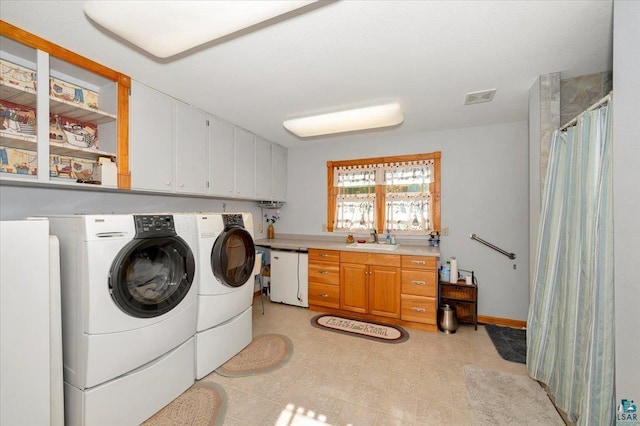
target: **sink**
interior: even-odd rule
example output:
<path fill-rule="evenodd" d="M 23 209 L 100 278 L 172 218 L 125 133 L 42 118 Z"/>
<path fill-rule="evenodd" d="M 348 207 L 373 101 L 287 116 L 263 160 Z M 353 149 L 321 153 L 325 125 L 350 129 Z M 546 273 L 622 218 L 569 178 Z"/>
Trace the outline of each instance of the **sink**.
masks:
<path fill-rule="evenodd" d="M 362 243 L 354 242 L 356 243 L 346 244 L 346 248 L 353 249 L 377 250 L 384 251 L 392 251 L 397 249 L 400 245 L 394 245 L 382 243 Z"/>

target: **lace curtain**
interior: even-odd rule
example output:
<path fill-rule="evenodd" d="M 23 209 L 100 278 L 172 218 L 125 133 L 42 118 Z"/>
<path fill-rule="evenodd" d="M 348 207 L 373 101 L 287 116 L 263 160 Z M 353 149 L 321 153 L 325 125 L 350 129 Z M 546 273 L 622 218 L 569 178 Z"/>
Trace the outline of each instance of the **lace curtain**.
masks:
<path fill-rule="evenodd" d="M 345 167 L 337 167 L 334 172 L 335 173 L 334 182 L 337 182 L 338 189 L 335 226 L 336 230 L 355 231 L 361 231 L 370 230 L 375 227 L 375 200 L 376 168 L 368 166 L 349 166 Z"/>
<path fill-rule="evenodd" d="M 376 202 L 383 202 L 376 197 L 376 185 L 383 186 L 384 204 L 384 230 L 390 232 L 423 232 L 431 229 L 431 195 L 429 191 L 433 178 L 434 160 L 422 160 L 409 162 L 377 164 L 364 166 L 353 166 L 335 167 L 334 178 L 338 191 L 336 199 L 335 231 L 366 231 L 376 228 Z"/>

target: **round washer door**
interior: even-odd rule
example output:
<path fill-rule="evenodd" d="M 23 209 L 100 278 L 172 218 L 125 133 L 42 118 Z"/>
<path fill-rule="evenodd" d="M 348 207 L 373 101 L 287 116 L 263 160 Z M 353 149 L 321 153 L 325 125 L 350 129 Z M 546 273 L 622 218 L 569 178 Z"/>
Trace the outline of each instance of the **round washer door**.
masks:
<path fill-rule="evenodd" d="M 235 288 L 240 287 L 248 281 L 252 276 L 255 260 L 255 247 L 253 239 L 249 233 L 245 228 L 237 226 L 233 226 L 228 228 L 218 236 L 213 246 L 211 254 L 211 265 L 214 276 L 226 286 Z"/>
<path fill-rule="evenodd" d="M 114 261 L 110 269 L 109 284 L 111 295 L 115 303 L 123 312 L 138 318 L 148 318 L 160 316 L 176 307 L 186 296 L 193 282 L 195 270 L 195 261 L 192 251 L 183 239 L 178 236 L 152 238 L 133 240 L 124 247 Z"/>

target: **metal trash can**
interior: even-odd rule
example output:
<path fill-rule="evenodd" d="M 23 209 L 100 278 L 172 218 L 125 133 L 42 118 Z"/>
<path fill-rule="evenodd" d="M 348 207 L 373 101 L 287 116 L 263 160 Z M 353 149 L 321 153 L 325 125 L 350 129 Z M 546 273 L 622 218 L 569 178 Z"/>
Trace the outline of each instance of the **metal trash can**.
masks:
<path fill-rule="evenodd" d="M 441 331 L 447 334 L 452 334 L 456 332 L 458 325 L 456 314 L 456 307 L 447 304 L 443 304 L 439 306 L 438 317 L 438 324 L 440 331 Z"/>

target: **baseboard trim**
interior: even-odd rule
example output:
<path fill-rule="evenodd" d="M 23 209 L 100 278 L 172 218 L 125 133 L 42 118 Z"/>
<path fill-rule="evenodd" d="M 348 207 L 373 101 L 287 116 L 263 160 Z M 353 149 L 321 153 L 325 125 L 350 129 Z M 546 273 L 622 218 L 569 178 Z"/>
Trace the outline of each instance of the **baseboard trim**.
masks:
<path fill-rule="evenodd" d="M 490 324 L 506 326 L 518 328 L 526 328 L 526 321 L 513 319 L 478 315 L 478 323 L 483 324 Z"/>

